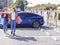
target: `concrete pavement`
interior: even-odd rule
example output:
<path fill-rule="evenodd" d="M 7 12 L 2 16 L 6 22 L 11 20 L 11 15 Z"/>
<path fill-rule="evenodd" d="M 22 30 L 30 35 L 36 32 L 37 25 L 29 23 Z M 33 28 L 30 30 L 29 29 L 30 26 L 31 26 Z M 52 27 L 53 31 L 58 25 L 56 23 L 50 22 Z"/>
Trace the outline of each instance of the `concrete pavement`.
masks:
<path fill-rule="evenodd" d="M 59 33 L 60 33 L 60 20 L 58 20 L 57 24 L 57 28 L 54 28 L 54 32 L 55 31 Z"/>
<path fill-rule="evenodd" d="M 41 29 L 29 28 L 17 28 L 16 35 L 17 36 L 14 36 L 10 34 L 11 30 L 9 28 L 6 34 L 3 33 L 3 29 L 0 29 L 0 44 L 3 45 L 60 45 L 60 33 L 59 33 L 55 31 L 54 30 L 52 27 L 43 26 Z M 56 38 L 58 40 L 55 40 L 55 36 Z M 40 30 L 43 29 L 43 31 Z M 48 31 L 49 35 L 47 33 Z"/>

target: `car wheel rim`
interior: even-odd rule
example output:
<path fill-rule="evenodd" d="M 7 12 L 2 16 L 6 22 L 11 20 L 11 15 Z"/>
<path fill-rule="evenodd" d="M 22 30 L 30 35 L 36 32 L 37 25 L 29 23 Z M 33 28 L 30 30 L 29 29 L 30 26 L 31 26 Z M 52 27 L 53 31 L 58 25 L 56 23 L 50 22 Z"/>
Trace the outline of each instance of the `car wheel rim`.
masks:
<path fill-rule="evenodd" d="M 39 27 L 40 23 L 39 25 L 39 22 L 34 22 L 33 26 L 35 27 Z"/>

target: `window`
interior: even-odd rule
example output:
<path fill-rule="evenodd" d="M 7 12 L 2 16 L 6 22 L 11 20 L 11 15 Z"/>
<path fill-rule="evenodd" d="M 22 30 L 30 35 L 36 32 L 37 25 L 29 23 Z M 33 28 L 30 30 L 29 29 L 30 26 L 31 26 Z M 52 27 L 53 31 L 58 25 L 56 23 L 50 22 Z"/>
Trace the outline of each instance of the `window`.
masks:
<path fill-rule="evenodd" d="M 35 14 L 31 13 L 24 13 L 25 18 L 26 17 L 30 17 L 35 16 Z"/>
<path fill-rule="evenodd" d="M 37 14 L 29 13 L 19 13 L 20 16 L 25 17 L 32 17 L 36 15 Z"/>

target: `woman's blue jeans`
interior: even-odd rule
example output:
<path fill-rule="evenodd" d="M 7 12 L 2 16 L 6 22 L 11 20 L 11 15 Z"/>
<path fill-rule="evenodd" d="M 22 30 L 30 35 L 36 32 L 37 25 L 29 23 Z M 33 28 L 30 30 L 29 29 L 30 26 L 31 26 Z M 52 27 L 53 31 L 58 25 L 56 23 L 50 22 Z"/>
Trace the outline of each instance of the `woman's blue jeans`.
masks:
<path fill-rule="evenodd" d="M 4 32 L 8 31 L 7 30 L 7 21 L 5 19 L 3 26 Z"/>
<path fill-rule="evenodd" d="M 11 29 L 13 32 L 14 34 L 16 30 L 16 20 L 11 20 Z"/>

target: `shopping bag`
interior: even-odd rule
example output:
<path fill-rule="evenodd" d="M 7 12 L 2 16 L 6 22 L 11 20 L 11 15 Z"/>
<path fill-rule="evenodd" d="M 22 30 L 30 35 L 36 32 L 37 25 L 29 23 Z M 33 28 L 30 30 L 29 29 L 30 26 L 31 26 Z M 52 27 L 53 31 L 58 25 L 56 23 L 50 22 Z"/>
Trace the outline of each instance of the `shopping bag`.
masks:
<path fill-rule="evenodd" d="M 21 17 L 19 15 L 17 18 L 17 22 L 19 25 L 22 21 Z"/>

